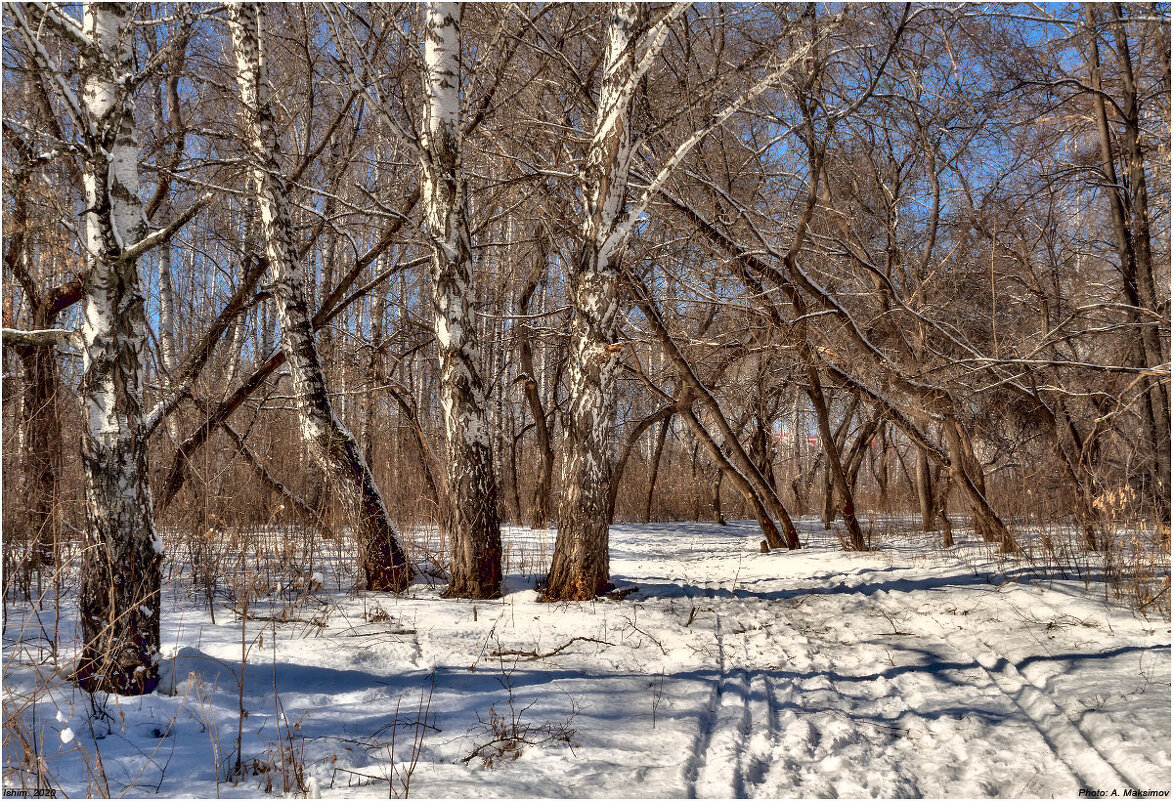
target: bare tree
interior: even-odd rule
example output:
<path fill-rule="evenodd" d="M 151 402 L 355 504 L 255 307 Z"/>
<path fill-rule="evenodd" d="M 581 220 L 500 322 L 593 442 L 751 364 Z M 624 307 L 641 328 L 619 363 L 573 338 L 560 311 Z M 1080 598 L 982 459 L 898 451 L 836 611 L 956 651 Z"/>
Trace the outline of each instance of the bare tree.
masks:
<path fill-rule="evenodd" d="M 157 683 L 160 639 L 162 541 L 154 528 L 148 483 L 146 437 L 144 427 L 143 382 L 147 327 L 138 257 L 147 230 L 139 193 L 137 139 L 132 96 L 133 57 L 129 35 L 129 7 L 114 3 L 95 3 L 85 6 L 81 34 L 85 38 L 81 70 L 84 127 L 90 131 L 83 171 L 87 211 L 85 219 L 87 267 L 82 296 L 84 319 L 81 331 L 84 371 L 81 388 L 88 416 L 83 442 L 87 507 L 87 527 L 79 598 L 83 646 L 76 677 L 84 688 L 134 694 L 152 692 Z"/>
<path fill-rule="evenodd" d="M 61 434 L 59 355 L 52 344 L 29 343 L 14 346 L 20 360 L 22 371 L 19 423 L 24 500 L 23 539 L 29 544 L 28 567 L 38 568 L 53 564 L 60 519 L 58 512 L 59 478 L 63 444 Z M 13 143 L 21 158 L 12 176 L 13 201 L 9 218 L 12 233 L 4 250 L 4 267 L 17 279 L 29 311 L 30 324 L 33 330 L 56 329 L 59 316 L 81 299 L 82 281 L 79 275 L 56 285 L 42 286 L 31 269 L 31 254 L 29 205 L 33 198 L 36 169 L 50 160 L 35 155 L 31 144 L 18 131 L 6 131 L 6 138 Z M 43 257 L 48 255 L 45 241 L 38 242 Z"/>
<path fill-rule="evenodd" d="M 480 352 L 471 307 L 472 248 L 461 159 L 461 72 L 460 3 L 427 3 L 424 30 L 425 105 L 420 148 L 422 184 L 428 229 L 432 246 L 433 313 L 440 358 L 440 397 L 443 410 L 446 447 L 446 501 L 441 520 L 451 552 L 449 585 L 446 594 L 450 597 L 491 598 L 500 595 L 501 567 L 501 538 L 497 507 L 497 494 Z"/>
<path fill-rule="evenodd" d="M 615 409 L 615 379 L 621 345 L 617 340 L 619 262 L 627 232 L 620 227 L 625 206 L 632 155 L 631 108 L 639 80 L 654 52 L 639 40 L 647 9 L 634 3 L 617 2 L 608 7 L 607 43 L 594 129 L 580 177 L 584 208 L 579 255 L 571 277 L 574 295 L 568 380 L 569 404 L 558 531 L 553 560 L 546 583 L 545 596 L 551 600 L 587 600 L 605 591 L 609 577 L 608 522 L 609 513 L 607 492 L 612 468 L 609 445 Z"/>
<path fill-rule="evenodd" d="M 236 73 L 249 130 L 249 149 L 253 164 L 253 178 L 264 228 L 264 241 L 281 328 L 281 347 L 289 367 L 300 418 L 300 435 L 322 469 L 337 480 L 339 492 L 356 526 L 360 550 L 360 564 L 369 590 L 402 591 L 410 581 L 410 570 L 379 489 L 355 439 L 333 411 L 315 341 L 313 320 L 309 311 L 304 267 L 298 260 L 280 157 L 280 142 L 274 119 L 262 48 L 260 7 L 254 3 L 233 3 L 228 5 L 236 63 Z"/>
<path fill-rule="evenodd" d="M 518 346 L 519 365 L 527 404 L 533 419 L 540 465 L 531 503 L 531 526 L 537 530 L 547 527 L 550 515 L 550 501 L 554 462 L 554 452 L 547 411 L 541 397 L 538 372 L 535 366 L 532 341 L 536 334 L 536 328 L 527 321 Z M 533 265 L 519 296 L 518 311 L 523 318 L 530 313 L 532 300 L 547 266 L 547 240 L 540 230 L 536 233 L 537 245 Z M 613 492 L 610 503 L 613 511 Z"/>
<path fill-rule="evenodd" d="M 1109 97 L 1120 121 L 1118 136 L 1113 136 L 1109 121 L 1100 52 L 1099 11 L 1095 4 L 1087 3 L 1085 13 L 1090 30 L 1087 64 L 1103 174 L 1121 272 L 1124 294 L 1138 341 L 1131 358 L 1135 366 L 1152 369 L 1169 362 L 1168 340 L 1160 335 L 1159 321 L 1164 317 L 1159 310 L 1157 286 L 1154 279 L 1145 149 L 1142 144 L 1140 96 L 1132 60 L 1124 4 L 1111 2 L 1109 15 L 1121 89 L 1119 98 Z M 1169 395 L 1166 382 L 1149 379 L 1147 391 L 1142 395 L 1144 431 L 1150 447 L 1159 519 L 1168 519 L 1170 490 L 1170 452 Z M 1117 158 L 1122 162 L 1124 174 L 1117 170 Z"/>
<path fill-rule="evenodd" d="M 129 600 L 155 591 L 152 521 L 179 534 L 283 521 L 306 531 L 355 532 L 367 585 L 402 588 L 409 569 L 394 531 L 442 527 L 452 548 L 434 567 L 451 571 L 450 596 L 500 593 L 501 523 L 559 526 L 547 598 L 591 598 L 608 587 L 608 521 L 752 516 L 771 547 L 798 546 L 801 510 L 818 511 L 848 548 L 864 546 L 863 512 L 919 511 L 920 526 L 1014 550 L 1040 520 L 1073 521 L 1085 548 L 1129 548 L 1119 525 L 1168 527 L 1168 456 L 1168 41 L 1164 5 L 1057 6 L 1033 9 L 1029 26 L 1013 7 L 916 5 L 790 6 L 619 3 L 497 5 L 85 6 L 86 22 L 65 4 L 6 4 L 4 106 L 4 319 L 6 470 L 5 565 L 34 568 L 58 556 L 61 578 L 85 562 L 87 604 L 111 581 L 110 561 L 134 549 L 138 574 L 85 625 L 92 687 L 106 680 L 102 654 L 115 652 L 149 684 L 154 603 Z"/>

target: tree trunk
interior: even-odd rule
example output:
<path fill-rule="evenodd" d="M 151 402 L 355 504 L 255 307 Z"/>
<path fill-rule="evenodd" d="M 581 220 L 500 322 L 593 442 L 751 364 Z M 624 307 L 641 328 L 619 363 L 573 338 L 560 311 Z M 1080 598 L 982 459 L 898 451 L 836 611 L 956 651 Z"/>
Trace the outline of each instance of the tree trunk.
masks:
<path fill-rule="evenodd" d="M 540 464 L 531 507 L 531 529 L 545 529 L 549 523 L 551 489 L 554 459 L 554 454 L 547 420 L 534 363 L 531 339 L 536 335 L 533 325 L 524 323 L 519 344 L 519 359 L 525 396 L 534 422 Z M 537 233 L 538 248 L 533 267 L 519 298 L 519 313 L 523 318 L 528 315 L 533 295 L 537 290 L 546 267 L 547 250 L 545 237 Z M 613 498 L 609 505 L 610 510 L 608 520 L 613 515 Z"/>
<path fill-rule="evenodd" d="M 825 461 L 822 475 L 823 479 L 823 497 L 821 517 L 821 521 L 825 530 L 830 529 L 836 517 L 835 502 L 835 486 L 830 467 Z"/>
<path fill-rule="evenodd" d="M 518 466 L 518 452 L 521 446 L 521 440 L 524 434 L 524 428 L 520 434 L 515 434 L 510 438 L 509 455 L 510 485 L 513 516 L 514 522 L 519 526 L 523 518 L 523 512 L 520 491 L 520 480 Z M 511 415 L 511 424 L 513 419 Z"/>
<path fill-rule="evenodd" d="M 875 433 L 881 422 L 881 416 L 879 412 L 871 416 L 858 433 L 855 441 L 848 454 L 845 467 L 849 484 L 854 492 L 858 482 L 858 475 Z"/>
<path fill-rule="evenodd" d="M 633 151 L 630 123 L 633 96 L 636 89 L 637 27 L 645 9 L 633 2 L 612 3 L 601 89 L 596 111 L 594 131 L 581 172 L 581 190 L 585 208 L 579 257 L 570 277 L 573 300 L 568 378 L 569 406 L 557 540 L 544 594 L 548 600 L 588 600 L 605 591 L 609 579 L 608 490 L 612 466 L 609 445 L 616 405 L 616 376 L 620 347 L 617 343 L 618 277 L 625 235 L 617 227 L 626 202 L 627 186 Z"/>
<path fill-rule="evenodd" d="M 320 467 L 338 482 L 339 494 L 356 527 L 360 564 L 368 589 L 395 591 L 406 589 L 411 573 L 382 497 L 356 441 L 334 413 L 326 388 L 322 367 L 316 347 L 306 292 L 305 268 L 297 258 L 286 183 L 280 165 L 279 142 L 264 69 L 260 35 L 260 11 L 256 3 L 230 3 L 228 9 L 241 95 L 247 116 L 248 142 L 253 163 L 253 177 L 264 230 L 264 241 L 282 334 L 281 347 L 290 370 L 298 411 L 300 435 Z"/>
<path fill-rule="evenodd" d="M 917 448 L 915 469 L 916 473 L 916 487 L 922 521 L 922 532 L 936 531 L 936 512 L 934 508 L 932 478 L 928 457 L 921 448 Z"/>
<path fill-rule="evenodd" d="M 891 446 L 884 426 L 879 426 L 878 435 L 880 448 L 879 459 L 873 458 L 871 468 L 878 485 L 879 491 L 878 505 L 885 513 L 889 511 L 890 451 Z M 982 482 L 978 485 L 984 495 L 984 479 L 974 479 Z M 980 467 L 977 472 L 981 474 Z"/>
<path fill-rule="evenodd" d="M 675 411 L 672 405 L 668 405 L 639 421 L 631 431 L 613 470 L 608 493 L 608 521 L 613 522 L 615 505 L 620 483 L 624 474 L 626 465 L 636 444 L 645 432 L 657 422 L 670 420 Z"/>
<path fill-rule="evenodd" d="M 643 513 L 643 520 L 645 524 L 650 522 L 652 502 L 659 471 L 661 459 L 671 419 L 670 417 L 664 420 L 660 428 L 655 447 L 652 462 L 652 468 L 649 478 Z"/>
<path fill-rule="evenodd" d="M 761 386 L 759 386 L 759 396 L 754 416 L 754 425 L 751 440 L 751 455 L 767 484 L 777 493 L 778 489 L 776 478 L 774 472 L 774 456 L 773 449 L 770 439 L 770 429 L 773 422 L 765 420 L 765 413 L 764 404 L 760 397 Z M 761 376 L 758 382 L 765 382 L 765 377 Z"/>
<path fill-rule="evenodd" d="M 724 526 L 727 525 L 722 512 L 721 493 L 721 487 L 724 476 L 724 470 L 718 469 L 714 477 L 710 483 L 711 500 L 710 505 L 712 519 L 715 524 Z"/>
<path fill-rule="evenodd" d="M 173 282 L 172 247 L 169 242 L 162 245 L 159 250 L 158 269 L 159 293 L 158 341 L 160 358 L 167 376 L 168 394 L 177 391 L 176 358 L 175 297 Z M 179 422 L 174 414 L 167 414 L 163 419 L 172 442 L 179 442 L 181 438 Z"/>
<path fill-rule="evenodd" d="M 461 162 L 460 63 L 460 3 L 431 2 L 426 5 L 424 34 L 425 102 L 420 152 L 423 196 L 432 251 L 432 292 L 434 321 L 440 361 L 440 392 L 446 444 L 446 512 L 441 519 L 441 527 L 447 538 L 451 557 L 447 597 L 492 598 L 500 596 L 501 568 L 501 541 L 492 450 L 479 343 L 471 308 L 473 259 Z"/>
<path fill-rule="evenodd" d="M 1039 405 L 1050 422 L 1053 444 L 1064 466 L 1076 500 L 1076 517 L 1082 525 L 1086 544 L 1089 550 L 1098 550 L 1103 545 L 1097 531 L 1101 522 L 1095 508 L 1093 490 L 1093 477 L 1089 474 L 1087 461 L 1084 457 L 1086 440 L 1079 431 L 1060 398 L 1057 402 L 1059 409 L 1058 414 L 1040 398 Z M 1065 445 L 1065 439 L 1069 439 L 1070 452 Z"/>
<path fill-rule="evenodd" d="M 975 456 L 968 435 L 957 419 L 949 419 L 945 425 L 945 434 L 951 458 L 949 466 L 951 480 L 959 485 L 970 498 L 975 530 L 985 542 L 999 543 L 1003 552 L 1017 551 L 1017 547 L 1006 526 L 990 506 L 986 497 L 983 471 Z"/>
<path fill-rule="evenodd" d="M 165 368 L 169 372 L 174 371 L 176 364 L 175 326 L 174 311 L 175 300 L 172 282 L 173 277 L 172 250 L 170 244 L 164 244 L 159 250 L 159 344 L 161 359 Z"/>
<path fill-rule="evenodd" d="M 576 278 L 575 307 L 571 325 L 571 351 L 568 375 L 569 402 L 557 539 L 545 593 L 549 600 L 588 600 L 606 591 L 609 576 L 608 531 L 608 492 L 612 469 L 609 443 L 615 415 L 615 380 L 618 348 L 614 344 L 617 304 L 614 268 L 599 268 L 600 258 L 588 247 L 584 250 Z"/>
<path fill-rule="evenodd" d="M 795 513 L 800 517 L 804 514 L 805 504 L 805 494 L 803 490 L 804 476 L 802 452 L 802 446 L 800 436 L 802 417 L 799 407 L 800 403 L 800 393 L 796 391 L 793 400 L 791 424 L 791 446 L 793 475 L 790 483 L 795 505 Z"/>
<path fill-rule="evenodd" d="M 935 513 L 941 522 L 942 538 L 942 546 L 947 547 L 953 547 L 955 543 L 952 529 L 952 525 L 947 512 L 947 502 L 952 480 L 947 473 L 939 488 L 935 506 Z"/>
<path fill-rule="evenodd" d="M 848 534 L 848 547 L 852 550 L 864 550 L 865 542 L 855 514 L 852 492 L 843 466 L 838 442 L 830 426 L 829 412 L 822 388 L 822 383 L 817 368 L 812 359 L 807 361 L 808 394 L 816 413 L 816 418 L 827 461 L 829 475 L 834 488 L 843 504 L 841 509 Z M 835 493 L 827 492 L 828 498 Z"/>
<path fill-rule="evenodd" d="M 135 694 L 151 693 L 159 681 L 162 543 L 155 530 L 149 489 L 142 398 L 147 325 L 142 280 L 135 259 L 124 257 L 124 248 L 139 241 L 147 231 L 138 189 L 138 153 L 132 99 L 124 82 L 134 71 L 128 19 L 131 7 L 111 2 L 86 5 L 82 29 L 93 45 L 84 53 L 81 66 L 83 93 L 91 124 L 83 176 L 86 193 L 85 225 L 87 273 L 83 291 L 83 373 L 80 389 L 89 423 L 83 427 L 82 454 L 87 515 L 79 597 L 83 647 L 75 677 L 85 690 Z"/>
<path fill-rule="evenodd" d="M 379 393 L 385 379 L 383 343 L 385 324 L 386 300 L 384 292 L 378 290 L 371 298 L 370 353 L 367 366 L 367 391 L 364 398 L 364 419 L 362 428 L 363 448 L 369 462 L 378 465 L 378 457 L 375 450 L 376 444 L 375 433 Z"/>
<path fill-rule="evenodd" d="M 1137 347 L 1133 360 L 1137 366 L 1157 368 L 1168 360 L 1168 343 L 1160 334 L 1159 321 L 1167 318 L 1167 313 L 1161 313 L 1153 273 L 1144 148 L 1141 143 L 1140 108 L 1123 11 L 1119 3 L 1113 3 L 1116 52 L 1123 88 L 1122 102 L 1114 106 L 1123 109 L 1121 146 L 1126 163 L 1127 183 L 1118 176 L 1108 115 L 1102 85 L 1096 4 L 1087 3 L 1084 10 L 1092 30 L 1088 65 L 1106 189 L 1120 262 L 1124 296 L 1130 308 L 1129 315 L 1137 333 Z M 1168 522 L 1170 498 L 1170 438 L 1168 389 L 1166 382 L 1148 377 L 1149 389 L 1142 396 L 1142 422 L 1152 461 L 1153 495 L 1161 522 Z"/>

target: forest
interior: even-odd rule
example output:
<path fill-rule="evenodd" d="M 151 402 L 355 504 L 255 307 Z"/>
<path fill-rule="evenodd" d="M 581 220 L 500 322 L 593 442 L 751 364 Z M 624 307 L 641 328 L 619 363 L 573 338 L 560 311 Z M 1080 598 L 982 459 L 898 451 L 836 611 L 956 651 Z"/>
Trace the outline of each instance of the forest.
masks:
<path fill-rule="evenodd" d="M 1170 24 L 1168 4 L 472 3 L 22 3 L 3 4 L 3 407 L 4 787 L 107 796 L 236 793 L 427 795 L 897 796 L 1069 794 L 1080 788 L 1168 789 L 1170 526 Z M 942 709 L 986 709 L 933 683 L 964 666 L 1007 708 L 977 723 L 960 712 L 948 747 L 999 767 L 964 775 L 922 766 L 946 748 L 933 711 L 860 711 L 908 697 L 913 679 L 934 685 Z M 1056 643 L 1044 659 L 1005 629 L 1010 616 Z M 660 744 L 601 741 L 624 727 L 667 729 Z M 1121 688 L 1086 716 L 1075 704 L 1107 675 Z M 381 708 L 355 746 L 333 742 L 371 703 Z M 598 710 L 630 692 L 639 713 L 621 725 Z M 949 604 L 982 610 L 943 634 L 937 617 Z M 1039 737 L 1050 762 L 999 763 Z M 860 701 L 842 689 L 865 678 L 891 686 Z M 1125 733 L 1136 718 L 1149 722 L 1147 740 Z M 339 696 L 350 681 L 379 698 Z"/>

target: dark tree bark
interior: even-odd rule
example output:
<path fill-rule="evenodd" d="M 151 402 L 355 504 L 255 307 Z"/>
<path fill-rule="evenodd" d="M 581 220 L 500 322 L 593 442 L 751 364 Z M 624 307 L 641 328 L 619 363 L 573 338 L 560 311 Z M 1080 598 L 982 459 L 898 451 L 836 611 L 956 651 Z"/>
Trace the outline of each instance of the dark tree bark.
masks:
<path fill-rule="evenodd" d="M 615 505 L 619 487 L 631 454 L 634 450 L 635 446 L 646 431 L 653 425 L 658 422 L 670 420 L 675 411 L 673 406 L 669 405 L 640 420 L 632 429 L 616 463 L 611 479 L 608 492 L 608 520 L 613 523 Z"/>
<path fill-rule="evenodd" d="M 863 535 L 855 515 L 852 490 L 843 467 L 838 443 L 830 425 L 829 413 L 817 367 L 810 358 L 807 363 L 807 390 L 816 414 L 816 419 L 827 460 L 828 472 L 834 489 L 838 494 L 843 504 L 841 509 L 848 532 L 848 547 L 852 550 L 863 550 L 865 546 Z"/>
<path fill-rule="evenodd" d="M 879 452 L 878 458 L 873 454 L 871 468 L 879 489 L 879 505 L 886 513 L 889 509 L 890 457 L 891 446 L 885 429 L 882 425 L 878 430 Z M 984 477 L 978 485 L 984 495 Z M 979 467 L 977 471 L 981 476 L 981 471 Z"/>
<path fill-rule="evenodd" d="M 932 478 L 929 460 L 923 449 L 917 447 L 915 464 L 917 493 L 922 521 L 922 531 L 928 532 L 936 530 L 936 512 L 934 505 Z"/>
<path fill-rule="evenodd" d="M 650 523 L 652 502 L 664 447 L 671 420 L 670 416 L 662 422 L 657 438 L 652 463 L 652 469 L 649 477 L 643 513 L 643 523 Z"/>
<path fill-rule="evenodd" d="M 533 356 L 531 341 L 535 335 L 534 327 L 526 322 L 523 327 L 519 345 L 519 359 L 525 396 L 533 419 L 540 463 L 530 512 L 532 529 L 543 529 L 548 526 L 550 517 L 550 503 L 554 462 L 554 452 L 545 408 L 542 402 Z M 538 248 L 534 263 L 519 298 L 519 315 L 528 316 L 533 296 L 540 284 L 542 275 L 546 269 L 547 250 L 545 237 L 539 232 L 537 236 Z M 608 507 L 612 510 L 607 519 L 613 515 L 613 497 Z"/>
<path fill-rule="evenodd" d="M 1141 138 L 1141 112 L 1123 8 L 1119 3 L 1111 3 L 1115 48 L 1123 92 L 1122 102 L 1113 105 L 1122 110 L 1120 143 L 1127 181 L 1118 173 L 1106 102 L 1103 92 L 1099 42 L 1097 5 L 1088 2 L 1085 12 L 1091 32 L 1088 60 L 1094 113 L 1099 137 L 1105 194 L 1109 203 L 1123 282 L 1123 293 L 1130 308 L 1129 313 L 1138 340 L 1131 356 L 1134 366 L 1156 368 L 1169 360 L 1168 341 L 1160 335 L 1159 321 L 1168 318 L 1168 310 L 1161 311 L 1153 270 L 1145 159 Z M 1161 522 L 1168 523 L 1170 511 L 1170 452 L 1169 397 L 1167 383 L 1157 378 L 1148 378 L 1148 391 L 1143 394 L 1141 414 L 1152 467 L 1153 495 Z"/>
<path fill-rule="evenodd" d="M 715 524 L 724 526 L 726 523 L 722 511 L 721 488 L 725 472 L 718 468 L 714 477 L 710 482 L 710 508 L 712 520 Z"/>
<path fill-rule="evenodd" d="M 769 486 L 777 493 L 778 487 L 774 471 L 774 449 L 771 441 L 770 432 L 773 420 L 768 418 L 765 401 L 762 397 L 765 383 L 765 376 L 759 376 L 759 390 L 755 405 L 753 432 L 750 443 L 751 456 Z"/>
<path fill-rule="evenodd" d="M 876 413 L 870 417 L 857 434 L 856 439 L 851 448 L 849 449 L 845 467 L 849 483 L 854 491 L 858 481 L 858 475 L 874 436 L 881 423 L 881 413 Z"/>
<path fill-rule="evenodd" d="M 974 453 L 971 440 L 968 433 L 959 421 L 954 418 L 945 423 L 945 436 L 951 457 L 950 469 L 952 481 L 962 486 L 972 486 L 976 491 L 972 497 L 972 509 L 975 530 L 985 542 L 999 543 L 1004 551 L 1012 551 L 1016 548 L 1003 522 L 993 511 L 986 500 L 986 489 L 983 470 Z"/>
<path fill-rule="evenodd" d="M 836 516 L 835 503 L 835 485 L 830 466 L 826 462 L 824 454 L 824 459 L 822 475 L 823 495 L 822 510 L 820 518 L 825 530 L 830 530 Z"/>
<path fill-rule="evenodd" d="M 952 525 L 948 515 L 947 505 L 951 482 L 948 472 L 945 477 L 941 483 L 935 501 L 935 514 L 940 521 L 942 533 L 942 546 L 947 547 L 953 547 L 955 543 L 952 529 Z"/>

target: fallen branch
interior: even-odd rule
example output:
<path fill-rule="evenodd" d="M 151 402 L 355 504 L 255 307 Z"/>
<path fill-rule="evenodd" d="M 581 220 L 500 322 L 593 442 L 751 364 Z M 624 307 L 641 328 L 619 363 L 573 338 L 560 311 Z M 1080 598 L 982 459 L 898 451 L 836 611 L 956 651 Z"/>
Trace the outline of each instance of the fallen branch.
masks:
<path fill-rule="evenodd" d="M 590 642 L 610 646 L 615 645 L 607 641 L 601 640 L 591 637 L 576 636 L 567 642 L 551 651 L 543 653 L 539 653 L 533 650 L 529 651 L 514 650 L 510 649 L 504 650 L 499 650 L 490 652 L 490 656 L 498 657 L 507 656 L 515 656 L 539 659 L 549 658 L 565 650 L 576 642 Z"/>
<path fill-rule="evenodd" d="M 324 628 L 327 624 L 318 618 L 307 619 L 291 616 L 284 613 L 280 615 L 260 615 L 245 611 L 238 605 L 218 604 L 223 608 L 246 620 L 261 622 L 280 623 L 299 623 Z"/>

